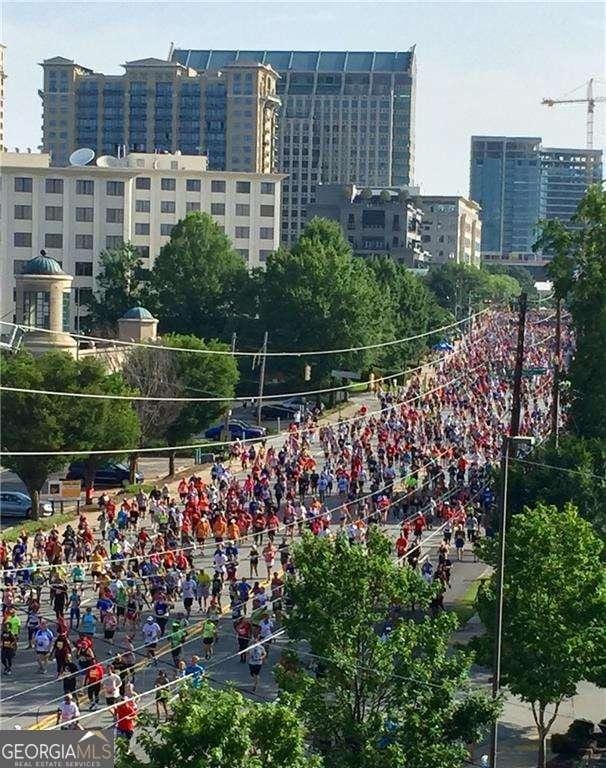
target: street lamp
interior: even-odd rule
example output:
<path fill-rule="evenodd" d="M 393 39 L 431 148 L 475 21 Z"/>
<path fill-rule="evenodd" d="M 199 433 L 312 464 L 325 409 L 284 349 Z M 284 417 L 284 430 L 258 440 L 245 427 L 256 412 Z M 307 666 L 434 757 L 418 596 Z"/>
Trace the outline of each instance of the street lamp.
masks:
<path fill-rule="evenodd" d="M 531 436 L 507 435 L 503 439 L 500 473 L 501 488 L 500 507 L 500 537 L 497 586 L 498 585 L 497 601 L 495 615 L 495 636 L 494 641 L 492 695 L 495 700 L 500 692 L 502 645 L 503 610 L 507 515 L 508 491 L 509 458 L 514 458 L 518 446 L 534 446 L 535 438 Z M 490 768 L 497 768 L 498 740 L 498 720 L 496 717 L 491 730 L 490 751 Z"/>

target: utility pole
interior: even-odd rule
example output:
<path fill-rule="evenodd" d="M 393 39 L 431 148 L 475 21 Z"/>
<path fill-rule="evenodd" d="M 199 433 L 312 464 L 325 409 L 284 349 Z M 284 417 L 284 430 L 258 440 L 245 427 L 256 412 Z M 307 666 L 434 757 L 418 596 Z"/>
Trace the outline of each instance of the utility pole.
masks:
<path fill-rule="evenodd" d="M 257 407 L 257 425 L 261 426 L 263 392 L 265 382 L 266 360 L 267 355 L 268 333 L 265 330 L 263 346 L 261 352 L 262 356 L 259 385 L 259 391 Z"/>
<path fill-rule="evenodd" d="M 560 381 L 561 359 L 561 307 L 562 299 L 558 298 L 556 302 L 556 328 L 555 330 L 556 344 L 553 376 L 552 395 L 551 432 L 554 438 L 556 450 L 559 445 L 559 421 L 560 399 Z"/>
<path fill-rule="evenodd" d="M 493 660 L 492 696 L 495 700 L 500 694 L 503 614 L 507 519 L 507 494 L 509 461 L 514 455 L 519 428 L 521 412 L 521 393 L 524 351 L 525 328 L 527 305 L 527 295 L 524 291 L 519 298 L 518 329 L 510 427 L 509 434 L 504 437 L 501 456 L 500 475 L 501 492 L 499 501 L 500 517 L 500 533 L 497 600 L 495 612 L 495 630 Z M 498 740 L 498 720 L 494 721 L 491 731 L 489 768 L 497 768 Z"/>
<path fill-rule="evenodd" d="M 236 342 L 237 336 L 236 332 L 232 332 L 231 346 L 231 350 L 232 354 L 234 354 L 236 349 Z"/>

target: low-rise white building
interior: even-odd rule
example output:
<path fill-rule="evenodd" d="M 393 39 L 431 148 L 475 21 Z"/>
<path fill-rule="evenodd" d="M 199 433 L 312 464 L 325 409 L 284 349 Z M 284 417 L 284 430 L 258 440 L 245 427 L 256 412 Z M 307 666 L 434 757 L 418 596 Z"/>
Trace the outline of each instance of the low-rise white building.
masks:
<path fill-rule="evenodd" d="M 162 245 L 168 241 L 173 226 L 190 211 L 208 212 L 222 228 L 249 267 L 261 266 L 280 243 L 281 174 L 208 171 L 206 157 L 175 154 L 129 154 L 112 167 L 86 166 L 51 167 L 49 154 L 17 153 L 0 153 L 0 205 L 1 315 L 3 320 L 12 321 L 15 310 L 15 275 L 20 273 L 27 261 L 38 255 L 41 249 L 60 263 L 65 272 L 74 276 L 73 309 L 71 316 L 76 317 L 75 306 L 84 303 L 87 294 L 94 289 L 101 251 L 131 241 L 139 250 L 145 267 L 151 267 Z"/>
<path fill-rule="evenodd" d="M 481 223 L 479 215 L 480 207 L 475 201 L 459 196 L 430 196 L 424 195 L 418 199 L 423 210 L 422 245 L 431 255 L 432 263 L 452 262 L 480 267 L 481 259 Z"/>

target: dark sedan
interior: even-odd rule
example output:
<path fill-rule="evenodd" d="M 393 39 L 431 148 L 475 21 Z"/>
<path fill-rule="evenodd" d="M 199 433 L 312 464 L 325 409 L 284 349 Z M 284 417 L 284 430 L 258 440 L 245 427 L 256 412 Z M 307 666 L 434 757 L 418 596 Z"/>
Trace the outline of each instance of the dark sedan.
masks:
<path fill-rule="evenodd" d="M 239 420 L 230 420 L 228 426 L 231 439 L 259 439 L 266 436 L 266 428 L 254 426 Z M 216 440 L 221 438 L 224 426 L 223 424 L 216 424 L 205 431 L 205 438 Z"/>
<path fill-rule="evenodd" d="M 123 463 L 115 462 L 105 462 L 98 467 L 95 473 L 93 483 L 94 487 L 111 487 L 122 486 L 128 484 L 130 474 L 129 467 Z M 86 462 L 82 461 L 77 461 L 70 464 L 66 479 L 71 480 L 85 480 L 85 474 Z M 139 483 L 143 482 L 144 478 L 142 474 L 137 472 L 135 476 L 135 482 Z"/>

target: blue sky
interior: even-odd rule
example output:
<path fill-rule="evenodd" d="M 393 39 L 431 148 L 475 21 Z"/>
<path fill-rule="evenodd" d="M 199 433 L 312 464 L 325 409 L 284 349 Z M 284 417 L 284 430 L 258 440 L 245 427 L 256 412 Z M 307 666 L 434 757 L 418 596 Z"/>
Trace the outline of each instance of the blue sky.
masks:
<path fill-rule="evenodd" d="M 606 81 L 604 3 L 516 2 L 323 2 L 166 2 L 14 2 L 3 0 L 0 39 L 7 47 L 6 145 L 35 148 L 40 142 L 40 101 L 37 94 L 42 74 L 38 62 L 59 54 L 99 71 L 118 73 L 124 61 L 150 56 L 166 58 L 171 40 L 179 47 L 207 48 L 365 50 L 405 50 L 416 43 L 418 64 L 416 180 L 427 194 L 468 193 L 469 138 L 471 134 L 540 135 L 549 146 L 585 146 L 585 105 L 565 106 L 549 109 L 539 104 L 543 96 L 558 96 L 573 90 L 593 75 Z M 596 112 L 596 145 L 603 147 L 606 104 Z M 597 90 L 606 96 L 606 82 L 597 83 Z"/>

